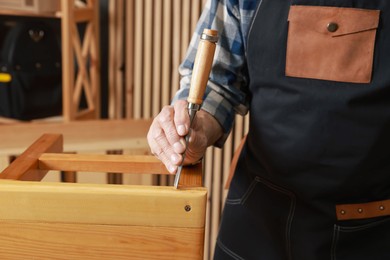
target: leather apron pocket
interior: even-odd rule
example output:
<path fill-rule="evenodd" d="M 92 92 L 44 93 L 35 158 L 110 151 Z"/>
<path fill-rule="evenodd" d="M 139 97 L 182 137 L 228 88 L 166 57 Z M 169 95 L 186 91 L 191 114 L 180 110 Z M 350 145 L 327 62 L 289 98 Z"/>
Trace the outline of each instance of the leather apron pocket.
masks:
<path fill-rule="evenodd" d="M 257 176 L 249 185 L 240 192 L 230 190 L 225 205 L 219 236 L 217 242 L 214 259 L 291 259 L 290 244 L 290 231 L 295 209 L 295 195 L 289 191 Z M 234 177 L 240 177 L 240 175 Z"/>
<path fill-rule="evenodd" d="M 332 260 L 350 260 L 383 259 L 390 259 L 390 217 L 385 218 L 365 220 L 363 224 L 361 220 L 356 220 L 352 221 L 347 224 L 338 224 L 334 226 L 334 231 L 332 245 Z"/>
<path fill-rule="evenodd" d="M 367 83 L 371 82 L 375 40 L 379 19 L 379 10 L 373 10 L 350 8 L 315 6 L 310 6 L 292 5 L 290 9 L 288 18 L 289 24 L 286 57 L 286 66 L 285 70 L 286 76 L 327 80 L 333 81 L 359 83 Z"/>

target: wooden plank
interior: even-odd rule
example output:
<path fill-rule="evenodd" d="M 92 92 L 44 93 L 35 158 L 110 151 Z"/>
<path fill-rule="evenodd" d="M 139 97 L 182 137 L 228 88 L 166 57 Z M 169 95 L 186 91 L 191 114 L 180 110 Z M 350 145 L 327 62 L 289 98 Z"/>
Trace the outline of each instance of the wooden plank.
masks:
<path fill-rule="evenodd" d="M 171 68 L 172 38 L 172 0 L 164 0 L 163 5 L 163 36 L 162 45 L 163 43 L 162 49 L 163 53 L 162 54 L 162 86 L 161 105 L 163 106 L 169 104 L 171 99 L 170 92 L 172 81 Z"/>
<path fill-rule="evenodd" d="M 74 18 L 75 22 L 79 23 L 81 22 L 85 22 L 93 20 L 94 16 L 94 9 L 90 7 L 85 7 L 81 8 L 75 8 L 74 11 Z"/>
<path fill-rule="evenodd" d="M 100 78 L 101 72 L 100 74 L 101 69 L 100 48 L 100 36 L 99 23 L 100 19 L 99 10 L 99 0 L 91 0 L 87 2 L 88 7 L 93 7 L 94 12 L 94 16 L 90 23 L 92 28 L 92 32 L 90 48 L 90 59 L 89 68 L 93 95 L 94 99 L 94 110 L 95 114 L 94 118 L 101 118 L 101 111 Z"/>
<path fill-rule="evenodd" d="M 77 108 L 73 106 L 72 97 L 73 99 L 74 77 L 74 67 L 72 41 L 72 27 L 74 23 L 74 17 L 73 12 L 74 6 L 73 1 L 61 1 L 61 13 L 62 17 L 61 22 L 62 53 L 62 87 L 63 117 L 65 121 L 70 121 L 74 119 L 76 114 Z"/>
<path fill-rule="evenodd" d="M 194 0 L 192 1 L 191 10 L 191 27 L 190 31 L 193 32 L 195 31 L 197 23 L 201 13 L 201 1 L 199 0 Z"/>
<path fill-rule="evenodd" d="M 205 186 L 208 190 L 209 191 L 207 197 L 206 217 L 205 238 L 205 245 L 204 250 L 205 254 L 204 259 L 212 259 L 212 256 L 210 252 L 212 250 L 210 249 L 214 247 L 214 243 L 213 245 L 210 240 L 211 228 L 211 216 L 212 218 L 211 212 L 212 204 L 211 206 L 212 196 L 212 176 L 213 170 L 212 172 L 213 164 L 213 149 L 214 148 L 210 147 L 206 150 L 205 161 Z"/>
<path fill-rule="evenodd" d="M 213 192 L 212 197 L 211 220 L 211 226 L 210 241 L 213 245 L 216 243 L 219 229 L 221 210 L 221 196 L 222 184 L 221 180 L 222 180 L 221 176 L 222 172 L 222 153 L 221 149 L 213 149 L 214 154 L 213 175 L 213 179 L 212 190 Z M 212 246 L 210 249 L 212 255 L 214 255 L 214 249 Z"/>
<path fill-rule="evenodd" d="M 45 260 L 60 259 L 68 260 L 79 259 L 93 259 L 97 260 L 106 259 L 114 259 L 119 260 L 136 259 L 140 260 L 149 259 L 169 260 L 176 259 L 202 259 L 203 237 L 204 237 L 203 228 L 148 227 L 138 226 L 124 226 L 89 224 L 42 223 L 28 222 L 23 223 L 18 223 L 10 221 L 0 221 L 0 258 L 14 260 L 37 259 Z"/>
<path fill-rule="evenodd" d="M 117 31 L 116 23 L 116 19 L 115 19 L 117 12 L 116 4 L 117 0 L 110 0 L 109 2 L 108 11 L 109 15 L 108 20 L 109 30 L 108 59 L 108 116 L 111 120 L 112 119 L 116 118 L 116 97 L 115 93 L 116 79 L 115 73 L 116 63 L 116 29 Z"/>
<path fill-rule="evenodd" d="M 118 120 L 95 120 L 66 122 L 24 123 L 16 124 L 0 125 L 0 156 L 16 155 L 21 154 L 24 150 L 44 133 L 58 133 L 63 134 L 65 140 L 64 151 L 76 152 L 82 152 L 98 150 L 133 149 L 149 152 L 150 150 L 146 139 L 146 135 L 152 120 L 134 120 L 128 119 L 126 120 L 120 119 Z"/>
<path fill-rule="evenodd" d="M 125 62 L 126 78 L 126 118 L 133 118 L 133 86 L 134 78 L 133 80 L 134 70 L 134 0 L 127 0 L 125 4 L 126 8 L 125 14 L 126 24 L 125 28 L 126 30 L 126 58 Z"/>
<path fill-rule="evenodd" d="M 191 1 L 182 1 L 182 10 L 181 20 L 182 18 L 181 25 L 181 52 L 180 50 L 181 55 L 180 60 L 184 60 L 185 56 L 189 43 L 190 39 L 191 15 Z"/>
<path fill-rule="evenodd" d="M 117 155 L 107 154 L 82 154 L 44 153 L 39 158 L 39 169 L 46 170 L 78 171 L 95 172 L 129 173 L 150 174 L 169 174 L 163 163 L 154 156 Z"/>
<path fill-rule="evenodd" d="M 57 134 L 52 134 L 50 135 L 44 135 L 32 144 L 26 151 L 16 158 L 14 162 L 7 167 L 0 175 L 0 179 L 25 180 L 29 180 L 40 181 L 44 177 L 48 170 L 42 170 L 38 169 L 38 159 L 41 154 L 45 152 L 62 152 L 63 140 L 61 135 Z"/>
<path fill-rule="evenodd" d="M 163 24 L 162 16 L 162 12 L 163 8 L 162 4 L 162 0 L 155 0 L 154 3 L 154 12 L 153 17 L 154 15 L 153 34 L 153 77 L 152 84 L 153 88 L 152 103 L 152 112 L 151 116 L 153 117 L 157 115 L 161 109 L 161 98 L 162 88 L 161 90 L 162 80 L 161 76 L 162 68 L 162 63 L 161 65 L 162 57 L 162 22 Z"/>
<path fill-rule="evenodd" d="M 198 228 L 204 227 L 205 206 L 207 192 L 205 188 L 176 189 L 172 187 L 144 186 L 138 186 L 99 184 L 55 183 L 28 182 L 10 181 L 2 180 L 0 192 L 0 220 L 15 221 L 43 222 L 52 223 L 58 222 L 65 223 L 105 224 L 122 225 L 151 226 Z"/>
<path fill-rule="evenodd" d="M 180 75 L 177 70 L 181 62 L 181 37 L 182 33 L 181 16 L 182 2 L 184 1 L 178 0 L 173 0 L 173 14 L 172 21 L 173 25 L 172 44 L 172 69 L 171 67 L 172 80 L 170 88 L 171 92 L 170 93 L 170 98 L 172 98 L 179 88 Z"/>
<path fill-rule="evenodd" d="M 134 68 L 134 87 L 133 94 L 134 92 L 133 104 L 133 108 L 134 118 L 137 119 L 141 118 L 142 114 L 142 87 L 143 81 L 142 83 L 143 76 L 142 78 L 143 72 L 143 53 L 144 49 L 143 34 L 144 30 L 143 23 L 144 10 L 143 6 L 144 0 L 135 0 L 135 33 L 134 54 L 135 52 L 134 59 L 134 64 L 138 64 Z"/>
<path fill-rule="evenodd" d="M 187 166 L 183 168 L 182 176 L 181 177 L 179 181 L 179 188 L 188 187 L 202 187 L 203 185 L 203 176 L 199 173 L 202 173 L 202 167 L 203 167 L 202 163 L 198 163 L 198 164 L 191 166 Z"/>
<path fill-rule="evenodd" d="M 116 84 L 115 89 L 115 93 L 116 97 L 115 99 L 116 113 L 115 118 L 123 118 L 123 71 L 122 71 L 124 60 L 123 35 L 124 37 L 124 11 L 123 13 L 124 7 L 124 0 L 118 0 L 117 4 L 116 21 L 116 43 L 115 41 L 116 46 L 115 50 L 116 50 L 115 54 L 116 58 L 115 57 L 116 62 L 115 67 L 115 79 L 116 77 L 115 84 Z"/>
<path fill-rule="evenodd" d="M 153 75 L 152 71 L 153 65 L 152 66 L 153 36 L 153 0 L 144 0 L 144 18 L 143 27 L 144 25 L 143 32 L 144 41 L 143 48 L 144 49 L 143 56 L 143 76 L 142 80 L 143 82 L 142 87 L 143 91 L 142 100 L 142 118 L 151 118 L 151 111 L 152 81 Z"/>

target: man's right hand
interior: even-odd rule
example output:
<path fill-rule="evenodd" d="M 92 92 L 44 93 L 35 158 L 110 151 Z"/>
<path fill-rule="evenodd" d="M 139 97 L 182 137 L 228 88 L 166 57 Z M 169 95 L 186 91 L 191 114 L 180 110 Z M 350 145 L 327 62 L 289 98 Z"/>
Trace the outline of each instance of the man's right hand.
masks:
<path fill-rule="evenodd" d="M 148 133 L 147 138 L 152 153 L 162 161 L 170 173 L 176 173 L 178 166 L 181 165 L 183 158 L 182 153 L 187 152 L 183 164 L 190 164 L 199 161 L 203 156 L 208 146 L 213 144 L 222 134 L 222 129 L 216 119 L 206 112 L 202 110 L 198 111 L 192 125 L 190 131 L 190 120 L 187 109 L 188 103 L 183 100 L 177 100 L 173 106 L 165 106 L 161 111 L 154 119 Z M 189 143 L 186 151 L 185 136 L 189 133 L 190 135 Z"/>

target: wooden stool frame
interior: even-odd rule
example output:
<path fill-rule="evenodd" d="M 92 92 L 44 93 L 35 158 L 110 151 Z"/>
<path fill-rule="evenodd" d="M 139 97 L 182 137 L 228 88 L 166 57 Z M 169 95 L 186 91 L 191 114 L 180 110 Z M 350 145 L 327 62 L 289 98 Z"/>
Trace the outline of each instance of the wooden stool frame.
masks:
<path fill-rule="evenodd" d="M 45 183 L 39 182 L 49 170 L 82 171 L 94 171 L 149 174 L 169 174 L 161 162 L 151 156 L 62 154 L 63 138 L 58 134 L 44 134 L 0 174 L 0 247 L 0 259 L 203 259 L 203 251 L 207 190 L 202 187 L 202 168 L 201 164 L 183 169 L 180 185 L 177 190 L 172 187 L 96 184 L 62 183 Z"/>

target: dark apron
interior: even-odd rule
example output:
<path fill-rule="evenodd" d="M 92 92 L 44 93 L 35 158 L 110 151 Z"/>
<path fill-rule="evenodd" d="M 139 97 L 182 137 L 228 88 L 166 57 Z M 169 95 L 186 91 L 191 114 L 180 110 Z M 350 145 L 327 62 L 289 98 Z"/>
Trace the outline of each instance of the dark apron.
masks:
<path fill-rule="evenodd" d="M 378 202 L 378 214 L 365 215 L 373 201 L 390 200 L 390 0 L 263 0 L 259 7 L 249 36 L 247 53 L 250 78 L 251 110 L 249 135 L 242 151 L 226 202 L 215 252 L 215 259 L 262 259 L 266 260 L 289 259 L 305 260 L 330 259 L 390 259 L 390 217 L 382 212 L 387 210 Z M 335 205 L 353 204 L 341 209 Z M 352 210 L 355 204 L 361 205 Z"/>

